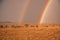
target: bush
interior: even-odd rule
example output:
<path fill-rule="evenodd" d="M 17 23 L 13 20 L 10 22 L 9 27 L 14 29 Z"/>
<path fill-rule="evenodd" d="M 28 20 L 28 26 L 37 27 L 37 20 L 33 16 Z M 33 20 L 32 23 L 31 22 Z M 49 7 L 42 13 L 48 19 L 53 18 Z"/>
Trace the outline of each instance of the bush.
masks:
<path fill-rule="evenodd" d="M 0 28 L 3 28 L 3 25 L 0 25 Z"/>
<path fill-rule="evenodd" d="M 38 25 L 35 26 L 38 27 Z"/>
<path fill-rule="evenodd" d="M 23 26 L 27 27 L 30 25 L 26 24 Z"/>

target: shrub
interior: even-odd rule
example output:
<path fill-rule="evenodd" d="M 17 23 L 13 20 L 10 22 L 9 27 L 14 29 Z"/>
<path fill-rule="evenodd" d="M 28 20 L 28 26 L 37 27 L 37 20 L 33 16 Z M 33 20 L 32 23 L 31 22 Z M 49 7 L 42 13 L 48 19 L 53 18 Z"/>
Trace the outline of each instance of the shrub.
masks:
<path fill-rule="evenodd" d="M 3 25 L 0 25 L 0 28 L 3 28 Z"/>
<path fill-rule="evenodd" d="M 26 24 L 23 26 L 27 27 L 30 25 Z"/>

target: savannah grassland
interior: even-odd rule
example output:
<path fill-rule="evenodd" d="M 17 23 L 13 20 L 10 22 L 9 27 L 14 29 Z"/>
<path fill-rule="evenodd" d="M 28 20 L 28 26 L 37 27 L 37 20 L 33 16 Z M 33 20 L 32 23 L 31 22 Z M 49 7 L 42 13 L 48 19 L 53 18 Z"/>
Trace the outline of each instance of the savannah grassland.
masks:
<path fill-rule="evenodd" d="M 47 24 L 42 25 L 44 24 L 39 25 L 35 25 L 29 24 L 28 25 L 24 24 L 12 23 L 0 23 L 0 40 L 60 40 L 60 25 L 56 24 L 50 25 L 52 24 L 46 25 Z M 4 26 L 1 26 L 2 25 Z"/>

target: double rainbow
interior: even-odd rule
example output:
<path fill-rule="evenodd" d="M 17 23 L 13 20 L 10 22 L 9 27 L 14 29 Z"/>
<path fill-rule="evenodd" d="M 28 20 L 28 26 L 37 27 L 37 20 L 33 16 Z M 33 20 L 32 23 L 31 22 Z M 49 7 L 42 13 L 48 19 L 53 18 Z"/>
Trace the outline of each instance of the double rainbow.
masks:
<path fill-rule="evenodd" d="M 40 20 L 38 24 L 42 24 L 43 21 L 46 13 L 50 4 L 51 4 L 52 0 L 47 0 L 49 1 L 45 4 L 47 5 L 45 6 L 42 14 Z M 20 19 L 22 23 L 25 13 L 26 14 L 27 11 L 30 3 L 31 3 L 31 0 L 27 0 L 27 1 L 24 8 L 23 9 L 21 13 Z"/>

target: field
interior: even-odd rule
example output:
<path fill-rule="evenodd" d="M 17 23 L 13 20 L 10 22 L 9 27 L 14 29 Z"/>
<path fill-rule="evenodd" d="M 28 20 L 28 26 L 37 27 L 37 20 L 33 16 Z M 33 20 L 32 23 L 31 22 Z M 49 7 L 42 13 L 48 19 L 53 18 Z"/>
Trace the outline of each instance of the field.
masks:
<path fill-rule="evenodd" d="M 29 23 L 29 25 L 25 24 L 24 26 L 24 24 L 22 25 L 15 23 L 0 23 L 0 40 L 60 40 L 60 25 L 55 24 L 51 25 L 39 25 L 35 26 L 37 25 L 32 25 L 32 27 Z M 2 25 L 4 26 L 1 26 Z"/>

